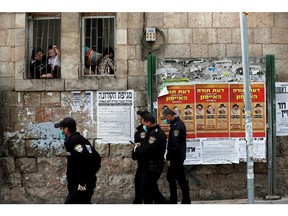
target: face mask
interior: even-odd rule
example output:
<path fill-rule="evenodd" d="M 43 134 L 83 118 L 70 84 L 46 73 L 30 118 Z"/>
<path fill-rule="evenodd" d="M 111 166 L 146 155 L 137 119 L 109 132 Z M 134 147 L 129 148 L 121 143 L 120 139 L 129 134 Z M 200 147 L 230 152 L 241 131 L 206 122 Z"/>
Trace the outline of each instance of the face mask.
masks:
<path fill-rule="evenodd" d="M 59 135 L 60 135 L 60 139 L 64 139 L 65 141 L 66 138 L 62 131 L 63 130 L 60 130 Z"/>
<path fill-rule="evenodd" d="M 144 124 L 143 126 L 143 130 L 146 132 L 148 132 L 148 130 L 146 126 Z"/>
<path fill-rule="evenodd" d="M 165 124 L 170 124 L 170 121 L 166 119 L 163 121 Z"/>

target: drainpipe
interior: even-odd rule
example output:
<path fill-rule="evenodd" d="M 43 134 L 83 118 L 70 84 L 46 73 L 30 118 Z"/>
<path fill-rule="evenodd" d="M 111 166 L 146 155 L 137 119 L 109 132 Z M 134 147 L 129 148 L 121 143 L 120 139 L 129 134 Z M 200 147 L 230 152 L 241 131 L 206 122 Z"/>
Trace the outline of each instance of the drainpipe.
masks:
<path fill-rule="evenodd" d="M 250 85 L 249 62 L 249 52 L 248 41 L 247 20 L 246 16 L 249 14 L 240 12 L 241 37 L 242 57 L 243 70 L 244 82 L 244 92 L 245 114 L 245 123 L 246 145 L 246 156 L 247 178 L 247 186 L 248 200 L 248 204 L 254 204 L 254 170 L 253 151 L 252 124 L 251 101 Z"/>

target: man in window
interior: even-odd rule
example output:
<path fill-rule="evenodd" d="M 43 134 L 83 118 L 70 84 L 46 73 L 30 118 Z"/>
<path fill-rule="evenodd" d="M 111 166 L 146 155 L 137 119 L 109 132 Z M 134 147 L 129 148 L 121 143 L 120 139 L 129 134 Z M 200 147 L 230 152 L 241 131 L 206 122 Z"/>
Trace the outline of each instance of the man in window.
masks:
<path fill-rule="evenodd" d="M 113 58 L 114 56 L 114 51 L 111 47 L 104 49 L 103 57 L 104 55 L 102 62 L 100 64 L 100 74 L 103 75 L 108 75 L 115 74 L 116 68 L 114 64 Z"/>
<path fill-rule="evenodd" d="M 35 48 L 34 50 L 33 48 L 32 55 L 30 61 L 30 70 L 31 78 L 41 79 L 39 78 L 44 74 L 46 74 L 47 62 L 46 55 L 43 55 L 43 50 L 40 48 Z"/>

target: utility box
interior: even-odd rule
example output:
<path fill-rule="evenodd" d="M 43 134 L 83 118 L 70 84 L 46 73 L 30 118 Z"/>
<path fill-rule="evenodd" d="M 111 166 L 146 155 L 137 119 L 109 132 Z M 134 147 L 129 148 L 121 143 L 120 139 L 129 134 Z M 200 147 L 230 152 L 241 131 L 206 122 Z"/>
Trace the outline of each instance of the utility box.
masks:
<path fill-rule="evenodd" d="M 156 28 L 146 28 L 146 41 L 156 41 Z"/>

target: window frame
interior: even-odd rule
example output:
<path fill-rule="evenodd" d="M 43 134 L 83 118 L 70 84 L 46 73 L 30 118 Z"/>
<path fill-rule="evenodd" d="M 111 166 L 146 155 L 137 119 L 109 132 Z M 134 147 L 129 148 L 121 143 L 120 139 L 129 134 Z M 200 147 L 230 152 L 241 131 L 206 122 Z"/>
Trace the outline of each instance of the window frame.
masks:
<path fill-rule="evenodd" d="M 24 79 L 32 80 L 36 80 L 36 78 L 32 78 L 30 74 L 30 62 L 32 54 L 32 49 L 33 51 L 34 46 L 33 42 L 35 42 L 33 28 L 34 30 L 34 21 L 37 20 L 59 20 L 60 22 L 59 37 L 59 41 L 58 48 L 61 53 L 61 13 L 48 12 L 44 13 L 39 12 L 37 13 L 29 13 L 27 14 L 28 22 L 28 37 L 26 45 L 26 54 L 27 52 L 26 61 L 26 72 L 24 76 Z M 47 53 L 43 53 L 47 56 L 46 57 L 48 61 L 48 44 L 46 48 Z M 60 76 L 53 79 L 60 79 L 61 77 L 61 73 L 60 71 Z M 60 59 L 60 65 L 61 63 L 61 57 Z M 48 79 L 46 78 L 40 78 L 43 79 Z M 46 37 L 49 38 L 49 36 Z"/>
<path fill-rule="evenodd" d="M 114 65 L 116 66 L 116 20 L 116 15 L 112 14 L 114 15 L 105 15 L 105 13 L 103 13 L 100 15 L 95 14 L 95 16 L 92 12 L 92 14 L 88 15 L 83 14 L 81 18 L 81 45 L 80 62 L 81 70 L 80 68 L 81 77 L 87 78 L 90 77 L 103 78 L 108 77 L 114 77 L 117 75 L 115 74 L 116 73 L 107 75 L 101 74 L 97 74 L 95 71 L 95 74 L 85 74 L 85 33 L 86 31 L 85 20 L 90 19 L 113 19 L 113 43 L 114 43 L 113 47 L 109 46 L 114 49 Z M 91 67 L 89 67 L 90 69 L 91 71 Z M 110 35 L 107 36 L 110 37 Z M 102 53 L 101 53 L 102 55 L 104 54 Z"/>

